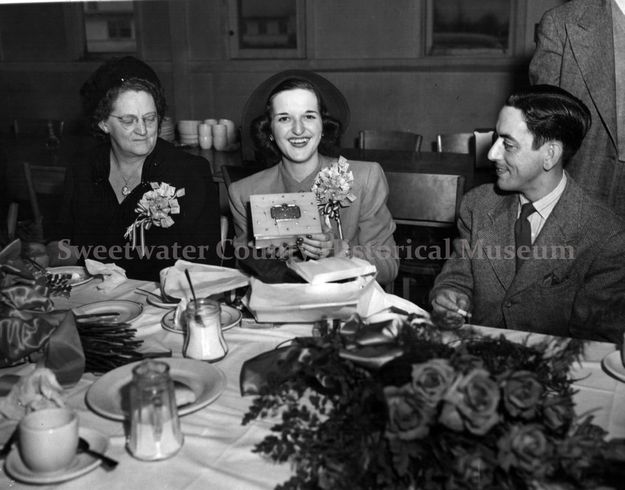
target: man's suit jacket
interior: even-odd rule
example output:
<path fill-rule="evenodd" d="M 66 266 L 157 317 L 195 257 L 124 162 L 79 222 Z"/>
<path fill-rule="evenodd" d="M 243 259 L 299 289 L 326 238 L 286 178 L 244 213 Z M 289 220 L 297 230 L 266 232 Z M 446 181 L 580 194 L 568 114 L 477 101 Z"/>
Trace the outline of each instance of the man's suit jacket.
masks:
<path fill-rule="evenodd" d="M 579 150 L 565 168 L 590 195 L 608 203 L 620 216 L 625 216 L 625 155 L 618 156 L 614 50 L 611 5 L 610 0 L 573 0 L 546 12 L 541 20 L 537 33 L 537 47 L 530 64 L 529 73 L 531 83 L 560 86 L 582 100 L 591 111 L 592 125 Z"/>
<path fill-rule="evenodd" d="M 524 263 L 515 276 L 514 226 L 518 211 L 518 194 L 502 194 L 491 184 L 481 186 L 469 192 L 463 200 L 458 221 L 459 238 L 455 240 L 453 253 L 436 280 L 432 293 L 432 299 L 442 288 L 450 288 L 467 293 L 473 304 L 473 323 L 556 335 L 620 341 L 625 327 L 625 222 L 605 206 L 591 198 L 569 177 L 565 190 L 534 242 L 535 255 Z"/>
<path fill-rule="evenodd" d="M 386 178 L 380 165 L 373 162 L 349 161 L 349 169 L 354 175 L 352 191 L 356 198 L 349 207 L 341 208 L 340 214 L 344 238 L 354 250 L 354 254 L 358 256 L 365 255 L 376 267 L 378 272 L 377 279 L 382 285 L 391 281 L 397 276 L 398 262 L 393 234 L 395 230 L 395 224 L 386 205 L 389 190 Z M 254 238 L 249 221 L 249 196 L 253 194 L 271 194 L 285 192 L 286 188 L 281 176 L 280 167 L 283 164 L 279 164 L 231 184 L 228 190 L 231 211 L 233 216 L 235 233 L 235 245 L 245 245 Z M 362 250 L 357 247 L 371 247 L 371 251 Z M 323 166 L 330 164 L 328 159 Z"/>

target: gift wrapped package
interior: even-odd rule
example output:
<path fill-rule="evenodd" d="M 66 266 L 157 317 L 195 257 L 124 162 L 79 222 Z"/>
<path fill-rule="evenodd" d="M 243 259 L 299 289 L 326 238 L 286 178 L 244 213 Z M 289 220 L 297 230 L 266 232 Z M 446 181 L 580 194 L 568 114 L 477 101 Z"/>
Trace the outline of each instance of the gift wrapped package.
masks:
<path fill-rule="evenodd" d="M 377 284 L 373 276 L 363 276 L 350 281 L 318 284 L 297 283 L 267 284 L 255 278 L 250 279 L 250 291 L 247 300 L 247 306 L 258 322 L 290 323 L 307 322 L 312 322 L 327 318 L 346 318 L 356 312 L 358 303 L 361 297 Z"/>
<path fill-rule="evenodd" d="M 64 385 L 72 385 L 80 379 L 85 367 L 85 359 L 83 349 L 73 316 L 69 310 L 54 310 L 52 301 L 48 298 L 48 289 L 37 281 L 27 269 L 21 267 L 18 261 L 0 264 L 0 368 L 26 360 L 34 361 L 39 366 L 51 369 L 60 383 Z"/>

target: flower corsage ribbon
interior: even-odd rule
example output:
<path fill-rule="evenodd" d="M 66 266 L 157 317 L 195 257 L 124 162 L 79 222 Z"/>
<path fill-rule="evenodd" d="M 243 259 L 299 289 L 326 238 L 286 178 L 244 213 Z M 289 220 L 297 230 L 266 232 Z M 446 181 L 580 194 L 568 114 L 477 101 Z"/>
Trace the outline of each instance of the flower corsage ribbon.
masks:
<path fill-rule="evenodd" d="M 348 206 L 356 200 L 356 196 L 351 192 L 353 184 L 353 174 L 349 169 L 349 162 L 342 156 L 329 167 L 324 168 L 320 170 L 310 190 L 315 194 L 320 211 L 326 221 L 329 228 L 331 219 L 336 220 L 339 239 L 343 240 L 343 233 L 340 215 L 340 209 Z"/>
<path fill-rule="evenodd" d="M 151 190 L 144 193 L 135 210 L 138 216 L 135 220 L 126 230 L 124 237 L 130 240 L 134 249 L 137 245 L 137 235 L 139 235 L 139 248 L 141 257 L 145 255 L 145 231 L 150 229 L 153 226 L 164 228 L 169 228 L 175 223 L 171 216 L 180 213 L 180 206 L 178 202 L 178 198 L 184 196 L 185 192 L 184 188 L 176 190 L 176 188 L 165 182 L 150 182 Z"/>

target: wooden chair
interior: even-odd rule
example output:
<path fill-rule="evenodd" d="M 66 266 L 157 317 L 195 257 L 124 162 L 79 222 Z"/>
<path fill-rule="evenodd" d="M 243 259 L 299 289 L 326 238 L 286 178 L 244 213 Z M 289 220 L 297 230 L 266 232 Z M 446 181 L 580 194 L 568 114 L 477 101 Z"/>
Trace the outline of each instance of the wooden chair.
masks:
<path fill-rule="evenodd" d="M 63 194 L 66 169 L 62 167 L 33 165 L 23 162 L 23 184 L 11 190 L 11 197 L 12 201 L 9 207 L 7 222 L 9 238 L 14 238 L 17 231 L 17 226 L 20 216 L 19 207 L 24 203 L 30 203 L 33 234 L 29 238 L 35 241 L 44 239 L 43 225 L 44 215 L 41 210 L 40 198 L 44 197 L 47 200 L 60 201 Z M 54 212 L 59 210 L 48 205 L 44 208 L 50 208 Z"/>
<path fill-rule="evenodd" d="M 494 130 L 490 129 L 474 129 L 475 153 L 475 168 L 483 168 L 492 166 L 492 162 L 489 161 L 487 156 L 490 149 L 494 142 L 495 134 Z"/>
<path fill-rule="evenodd" d="M 441 270 L 446 252 L 446 240 L 455 236 L 457 214 L 464 190 L 464 177 L 457 175 L 406 173 L 396 173 L 388 172 L 387 177 L 390 191 L 387 205 L 395 222 L 407 233 L 397 242 L 400 252 L 400 263 L 398 276 L 402 281 L 402 296 L 410 300 L 410 284 L 420 277 L 424 277 L 432 281 Z M 434 250 L 434 246 L 439 248 L 434 258 L 428 257 Z M 396 238 L 401 234 L 396 233 Z"/>
<path fill-rule="evenodd" d="M 358 137 L 358 148 L 363 149 L 378 149 L 399 150 L 420 152 L 423 137 L 419 134 L 411 132 L 386 130 L 360 130 Z"/>
<path fill-rule="evenodd" d="M 59 144 L 63 135 L 65 123 L 63 120 L 53 119 L 22 118 L 12 120 L 12 131 L 15 137 L 18 138 L 25 136 L 47 139 L 50 146 L 55 146 Z"/>
<path fill-rule="evenodd" d="M 437 134 L 437 143 L 436 148 L 437 152 L 461 153 L 466 154 L 472 153 L 475 145 L 474 133 L 449 133 L 445 134 Z"/>

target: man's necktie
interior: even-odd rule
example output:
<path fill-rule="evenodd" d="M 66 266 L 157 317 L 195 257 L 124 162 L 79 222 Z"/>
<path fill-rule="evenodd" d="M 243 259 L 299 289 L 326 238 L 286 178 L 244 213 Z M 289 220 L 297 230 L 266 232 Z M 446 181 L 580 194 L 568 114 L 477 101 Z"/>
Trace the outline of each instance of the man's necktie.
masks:
<path fill-rule="evenodd" d="M 528 217 L 536 211 L 532 203 L 529 202 L 522 205 L 520 215 L 515 224 L 515 239 L 517 252 L 516 259 L 516 270 L 518 271 L 524 259 L 519 257 L 518 250 L 520 247 L 524 247 L 524 255 L 528 254 L 529 247 L 531 247 L 531 226 Z"/>

